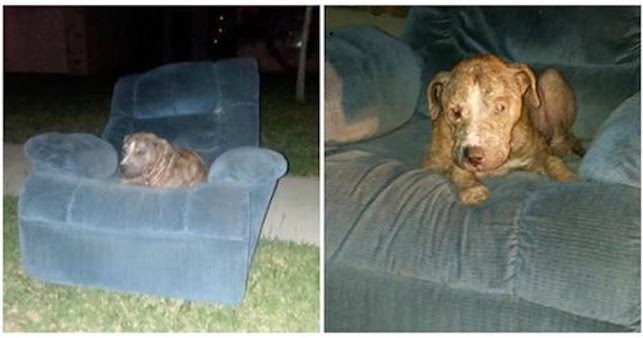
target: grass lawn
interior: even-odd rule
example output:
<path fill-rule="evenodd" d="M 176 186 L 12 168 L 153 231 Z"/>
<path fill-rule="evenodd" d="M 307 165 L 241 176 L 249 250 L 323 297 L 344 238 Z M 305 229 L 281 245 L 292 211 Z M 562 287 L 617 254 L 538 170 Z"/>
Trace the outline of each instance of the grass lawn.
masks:
<path fill-rule="evenodd" d="M 319 252 L 316 246 L 296 245 L 284 242 L 261 240 L 250 273 L 245 300 L 241 306 L 235 308 L 148 296 L 123 294 L 92 289 L 60 286 L 38 282 L 28 277 L 21 268 L 18 239 L 17 216 L 17 198 L 4 196 L 3 220 L 4 262 L 4 331 L 76 331 L 109 332 L 120 331 L 149 332 L 188 331 L 192 332 L 211 331 L 319 331 Z"/>
<path fill-rule="evenodd" d="M 35 75 L 5 74 L 4 81 L 5 94 L 4 99 L 4 142 L 15 143 L 22 143 L 32 136 L 48 131 L 71 132 L 86 132 L 100 135 L 106 123 L 109 113 L 111 97 L 116 78 L 93 77 L 75 77 L 52 75 Z M 306 176 L 319 174 L 318 150 L 319 118 L 319 91 L 318 78 L 309 78 L 307 85 L 307 101 L 304 105 L 295 101 L 295 75 L 261 75 L 261 145 L 281 152 L 289 160 L 289 173 Z"/>

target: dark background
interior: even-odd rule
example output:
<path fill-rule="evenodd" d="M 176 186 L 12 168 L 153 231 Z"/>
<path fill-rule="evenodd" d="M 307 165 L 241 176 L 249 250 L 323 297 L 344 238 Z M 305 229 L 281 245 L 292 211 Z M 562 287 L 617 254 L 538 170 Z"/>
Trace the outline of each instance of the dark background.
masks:
<path fill-rule="evenodd" d="M 260 83 L 261 145 L 283 153 L 289 161 L 289 173 L 299 175 L 318 175 L 319 127 L 319 23 L 318 8 L 313 7 L 305 81 L 298 82 L 306 84 L 303 98 L 296 95 L 297 71 L 300 50 L 298 46 L 306 7 L 15 7 L 4 6 L 4 130 L 3 139 L 5 143 L 22 144 L 33 136 L 47 132 L 71 133 L 76 132 L 89 133 L 100 136 L 109 118 L 114 87 L 119 77 L 148 71 L 164 64 L 186 61 L 212 61 L 238 56 L 257 58 L 261 70 Z"/>
<path fill-rule="evenodd" d="M 262 72 L 296 72 L 305 7 L 152 7 L 146 6 L 128 7 L 4 7 L 4 60 L 5 72 L 66 74 L 71 75 L 87 75 L 104 74 L 119 75 L 148 70 L 163 64 L 182 61 L 216 60 L 238 56 L 257 57 Z M 308 49 L 307 71 L 317 73 L 319 53 L 319 21 L 318 8 L 314 6 Z"/>

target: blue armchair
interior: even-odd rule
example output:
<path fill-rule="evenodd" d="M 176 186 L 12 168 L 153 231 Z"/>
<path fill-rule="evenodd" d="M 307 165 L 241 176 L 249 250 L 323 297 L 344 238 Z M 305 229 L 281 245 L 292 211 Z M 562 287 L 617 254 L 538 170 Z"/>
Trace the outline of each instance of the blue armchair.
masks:
<path fill-rule="evenodd" d="M 286 171 L 287 163 L 281 154 L 259 147 L 259 93 L 257 64 L 250 59 L 233 59 L 213 63 L 203 62 L 166 65 L 142 74 L 123 77 L 116 83 L 109 122 L 101 138 L 87 134 L 46 133 L 30 139 L 24 147 L 33 169 L 21 192 L 19 201 L 20 245 L 23 266 L 30 276 L 46 282 L 94 287 L 224 304 L 238 304 L 243 300 L 248 273 L 266 212 L 277 181 Z M 197 151 L 210 169 L 207 183 L 191 188 L 157 189 L 119 184 L 118 165 L 123 136 L 136 131 L 151 131 L 183 147 Z"/>

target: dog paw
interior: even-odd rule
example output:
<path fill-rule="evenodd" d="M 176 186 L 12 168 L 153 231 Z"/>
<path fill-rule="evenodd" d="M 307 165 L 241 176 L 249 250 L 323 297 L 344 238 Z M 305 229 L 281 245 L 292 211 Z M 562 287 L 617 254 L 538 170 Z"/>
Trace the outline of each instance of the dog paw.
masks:
<path fill-rule="evenodd" d="M 570 169 L 561 158 L 554 156 L 550 156 L 547 160 L 545 168 L 546 174 L 553 179 L 560 182 L 568 182 L 579 181 L 580 179 L 579 175 Z"/>
<path fill-rule="evenodd" d="M 562 173 L 561 172 L 557 178 L 559 182 L 571 182 L 580 181 L 580 176 L 576 173 L 570 170 L 570 171 Z"/>
<path fill-rule="evenodd" d="M 489 190 L 485 186 L 481 185 L 474 185 L 474 186 L 461 190 L 459 196 L 462 203 L 470 205 L 474 204 L 478 204 L 486 200 L 490 194 Z"/>
<path fill-rule="evenodd" d="M 565 142 L 560 142 L 562 143 L 555 143 L 551 144 L 550 148 L 553 155 L 557 156 L 562 158 L 572 153 L 572 148 L 570 144 Z"/>

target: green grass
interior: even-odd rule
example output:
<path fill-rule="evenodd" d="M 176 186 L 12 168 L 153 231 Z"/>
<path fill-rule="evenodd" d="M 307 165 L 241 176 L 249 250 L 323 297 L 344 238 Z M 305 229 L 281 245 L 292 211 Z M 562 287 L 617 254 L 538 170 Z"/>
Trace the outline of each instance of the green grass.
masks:
<path fill-rule="evenodd" d="M 69 132 L 84 132 L 100 135 L 108 119 L 112 93 L 116 78 L 94 77 L 74 77 L 54 75 L 25 75 L 11 74 L 5 75 L 4 142 L 13 143 L 22 143 L 31 137 L 41 133 L 50 131 Z M 261 136 L 262 146 L 279 151 L 289 160 L 289 174 L 308 176 L 319 174 L 318 148 L 319 120 L 319 112 L 318 108 L 319 94 L 318 78 L 310 78 L 307 84 L 307 101 L 303 104 L 295 101 L 295 76 L 272 76 L 262 76 L 261 85 Z"/>
<path fill-rule="evenodd" d="M 32 331 L 152 332 L 187 331 L 191 332 L 214 331 L 241 331 L 245 332 L 262 331 L 315 331 L 319 331 L 319 247 L 299 245 L 276 241 L 261 240 L 251 268 L 245 301 L 238 307 L 229 307 L 140 295 L 132 295 L 85 288 L 59 286 L 36 281 L 28 277 L 21 268 L 18 239 L 16 198 L 4 196 L 3 236 L 4 248 L 4 331 Z"/>
<path fill-rule="evenodd" d="M 107 78 L 89 78 L 46 75 L 5 75 L 4 80 L 5 89 L 4 110 L 4 142 L 15 143 L 23 143 L 29 138 L 40 133 L 51 131 L 70 132 L 84 132 L 100 135 L 107 121 L 112 91 L 115 79 Z"/>
<path fill-rule="evenodd" d="M 307 98 L 304 105 L 295 101 L 295 82 L 294 77 L 265 77 L 262 84 L 261 127 L 261 141 L 263 145 L 283 153 L 289 161 L 289 172 L 301 175 L 319 175 L 319 163 L 318 159 L 319 151 L 319 84 L 317 78 L 310 79 L 306 85 Z"/>

